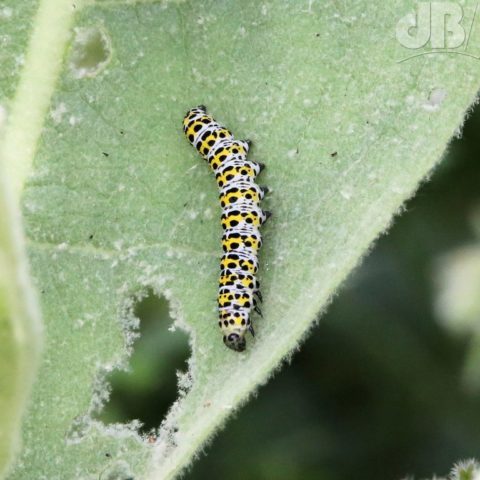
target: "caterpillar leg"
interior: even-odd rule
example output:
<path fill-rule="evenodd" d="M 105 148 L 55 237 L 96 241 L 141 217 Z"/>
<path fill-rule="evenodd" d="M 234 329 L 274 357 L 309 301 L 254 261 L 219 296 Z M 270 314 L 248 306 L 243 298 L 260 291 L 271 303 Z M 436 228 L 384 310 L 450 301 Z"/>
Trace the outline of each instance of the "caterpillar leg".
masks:
<path fill-rule="evenodd" d="M 260 162 L 255 162 L 259 167 L 259 173 L 263 171 L 265 169 L 266 165 L 264 163 Z"/>

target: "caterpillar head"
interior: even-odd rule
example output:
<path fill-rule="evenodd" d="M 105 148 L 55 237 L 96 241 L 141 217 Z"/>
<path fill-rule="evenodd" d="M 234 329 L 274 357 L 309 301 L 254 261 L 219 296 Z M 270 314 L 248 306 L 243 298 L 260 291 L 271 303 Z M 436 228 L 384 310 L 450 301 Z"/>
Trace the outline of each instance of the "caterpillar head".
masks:
<path fill-rule="evenodd" d="M 223 336 L 223 341 L 226 346 L 238 352 L 244 351 L 246 347 L 246 341 L 244 337 L 245 331 L 236 333 L 234 332 Z"/>
<path fill-rule="evenodd" d="M 253 333 L 250 322 L 248 313 L 244 311 L 221 311 L 219 325 L 223 334 L 223 341 L 226 346 L 233 350 L 240 352 L 245 351 L 246 345 L 245 335 L 248 329 Z"/>

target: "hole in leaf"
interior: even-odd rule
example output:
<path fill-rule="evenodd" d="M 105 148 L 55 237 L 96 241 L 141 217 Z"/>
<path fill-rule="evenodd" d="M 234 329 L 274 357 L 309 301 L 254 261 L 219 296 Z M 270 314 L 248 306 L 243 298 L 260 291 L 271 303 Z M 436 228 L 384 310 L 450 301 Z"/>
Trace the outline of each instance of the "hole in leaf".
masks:
<path fill-rule="evenodd" d="M 171 405 L 178 398 L 177 371 L 187 371 L 187 361 L 190 355 L 187 334 L 179 329 L 172 331 L 173 321 L 169 313 L 169 303 L 164 297 L 160 298 L 150 291 L 147 296 L 138 303 L 134 311 L 136 317 L 140 319 L 140 337 L 134 342 L 129 371 L 115 371 L 110 374 L 107 379 L 111 386 L 111 394 L 108 402 L 99 414 L 97 418 L 106 424 L 113 423 L 127 423 L 134 420 L 139 420 L 142 424 L 140 433 L 147 433 L 159 427 Z"/>
<path fill-rule="evenodd" d="M 110 40 L 105 31 L 98 27 L 83 27 L 75 29 L 75 36 L 72 48 L 71 57 L 71 67 L 76 78 L 92 77 L 97 75 L 108 63 L 111 57 L 111 45 Z"/>

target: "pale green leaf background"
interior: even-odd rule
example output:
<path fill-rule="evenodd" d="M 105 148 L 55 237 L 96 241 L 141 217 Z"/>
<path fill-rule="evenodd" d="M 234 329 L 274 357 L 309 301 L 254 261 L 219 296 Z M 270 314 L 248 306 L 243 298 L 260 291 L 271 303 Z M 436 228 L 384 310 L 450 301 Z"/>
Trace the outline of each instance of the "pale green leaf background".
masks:
<path fill-rule="evenodd" d="M 17 90 L 8 90 L 12 100 L 3 151 L 16 192 L 23 192 L 23 207 L 31 266 L 41 301 L 46 337 L 43 361 L 23 429 L 23 451 L 10 478 L 87 479 L 172 478 L 182 470 L 231 412 L 263 382 L 298 343 L 346 276 L 439 159 L 477 94 L 480 63 L 471 57 L 453 54 L 421 56 L 399 63 L 412 53 L 397 42 L 394 29 L 399 19 L 414 10 L 411 2 L 322 1 L 273 1 L 119 2 L 106 0 L 87 3 L 45 0 L 32 23 L 34 29 Z M 200 103 L 204 104 L 240 138 L 253 139 L 251 158 L 268 164 L 259 181 L 273 189 L 264 206 L 275 214 L 263 229 L 264 247 L 260 255 L 264 319 L 256 320 L 256 336 L 242 355 L 225 349 L 216 325 L 215 301 L 221 231 L 215 182 L 204 163 L 184 138 L 180 126 L 185 110 Z M 181 378 L 180 397 L 168 415 L 154 444 L 141 439 L 133 426 L 105 426 L 91 418 L 106 399 L 104 375 L 113 368 L 126 365 L 137 326 L 131 304 L 149 288 L 169 299 L 176 324 L 190 333 L 192 352 L 189 372 Z M 474 2 L 465 5 L 465 25 L 474 18 Z M 478 44 L 480 33 L 473 28 L 470 46 Z M 21 7 L 12 2 L 11 22 Z"/>
<path fill-rule="evenodd" d="M 21 419 L 37 366 L 39 351 L 41 347 L 41 330 L 38 305 L 29 278 L 20 220 L 20 213 L 8 187 L 3 180 L 5 176 L 0 176 L 0 183 L 0 346 L 0 477 L 5 473 L 19 447 Z"/>
<path fill-rule="evenodd" d="M 39 309 L 29 276 L 19 205 L 10 185 L 3 159 L 0 154 L 0 478 L 4 475 L 11 463 L 14 454 L 18 453 L 22 415 L 36 371 L 42 342 L 42 335 Z M 24 62 L 24 55 L 31 30 L 30 18 L 36 7 L 35 2 L 24 2 L 17 4 L 10 2 L 0 2 L 0 9 L 0 144 L 3 146 L 8 113 L 8 98 L 14 94 L 20 71 Z M 14 13 L 22 18 L 22 22 L 11 21 Z"/>

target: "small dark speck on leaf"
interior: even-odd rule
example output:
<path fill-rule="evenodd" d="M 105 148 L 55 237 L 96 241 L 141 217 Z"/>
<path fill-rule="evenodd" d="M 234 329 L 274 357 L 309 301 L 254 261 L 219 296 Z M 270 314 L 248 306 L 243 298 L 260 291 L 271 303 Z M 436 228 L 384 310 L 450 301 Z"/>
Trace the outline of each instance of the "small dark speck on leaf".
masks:
<path fill-rule="evenodd" d="M 187 207 L 188 203 L 189 202 L 187 202 L 183 204 L 183 207 Z"/>
<path fill-rule="evenodd" d="M 42 288 L 41 293 L 44 294 L 45 292 L 44 288 L 43 290 Z"/>
<path fill-rule="evenodd" d="M 94 234 L 90 234 L 88 238 L 91 240 L 94 238 Z"/>
<path fill-rule="evenodd" d="M 123 135 L 124 135 L 125 131 L 122 129 L 121 131 L 120 129 L 120 134 Z"/>
<path fill-rule="evenodd" d="M 316 35 L 316 37 L 320 37 L 320 33 L 316 33 L 315 37 Z"/>
<path fill-rule="evenodd" d="M 102 152 L 102 154 L 106 157 L 110 156 L 108 155 L 110 154 L 106 152 Z"/>
<path fill-rule="evenodd" d="M 338 152 L 336 150 L 334 153 L 333 151 L 330 155 L 332 158 L 337 156 Z"/>
<path fill-rule="evenodd" d="M 105 453 L 105 456 L 108 458 L 112 457 L 111 456 L 111 454 L 109 453 Z"/>

